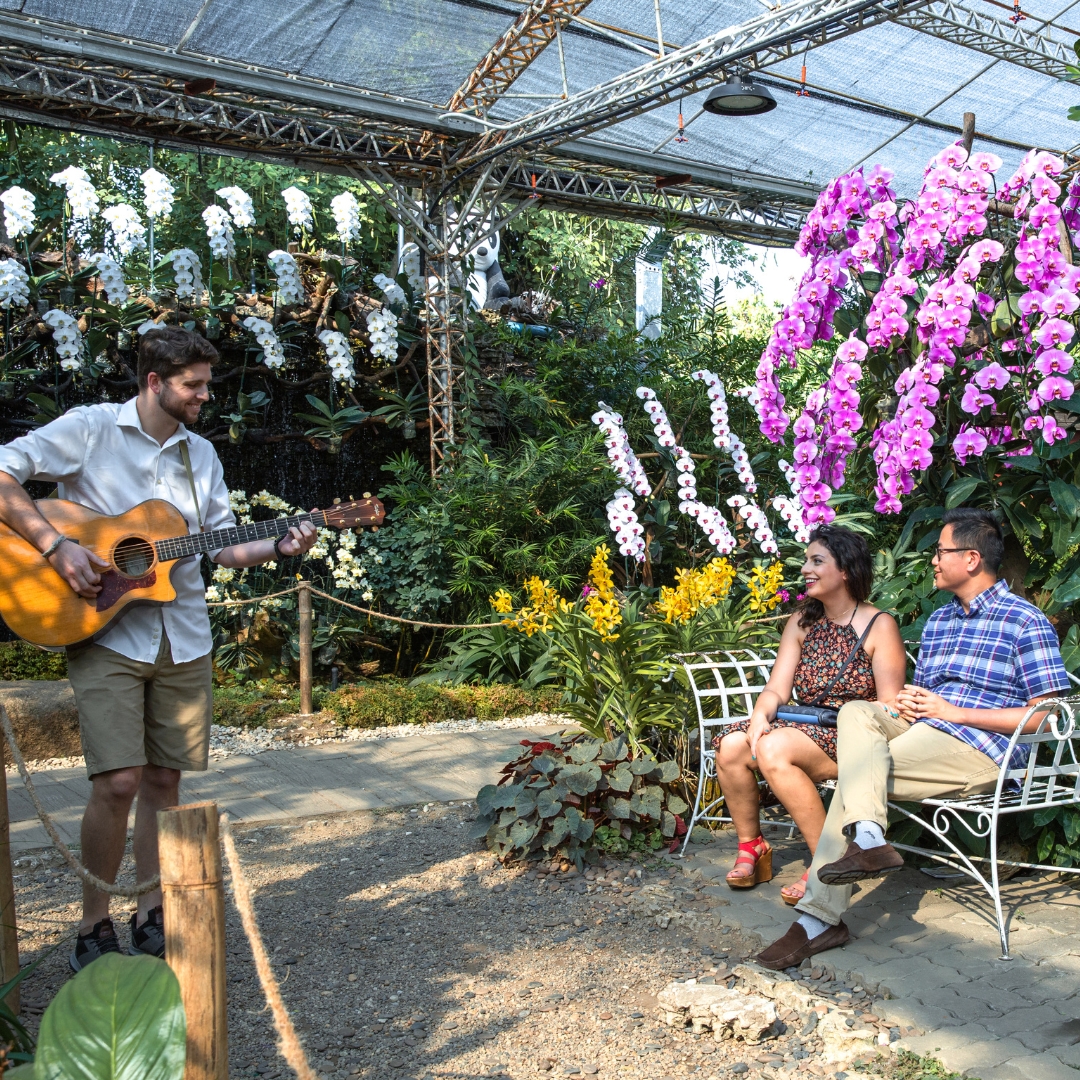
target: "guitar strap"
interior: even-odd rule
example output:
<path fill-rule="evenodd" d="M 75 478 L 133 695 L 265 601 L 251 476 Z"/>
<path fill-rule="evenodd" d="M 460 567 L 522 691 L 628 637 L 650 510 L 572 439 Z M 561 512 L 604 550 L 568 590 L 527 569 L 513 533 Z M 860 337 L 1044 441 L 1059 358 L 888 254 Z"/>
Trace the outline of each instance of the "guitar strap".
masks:
<path fill-rule="evenodd" d="M 196 510 L 200 534 L 205 530 L 191 464 L 187 440 L 185 438 L 178 443 L 180 453 L 186 472 L 189 482 Z"/>

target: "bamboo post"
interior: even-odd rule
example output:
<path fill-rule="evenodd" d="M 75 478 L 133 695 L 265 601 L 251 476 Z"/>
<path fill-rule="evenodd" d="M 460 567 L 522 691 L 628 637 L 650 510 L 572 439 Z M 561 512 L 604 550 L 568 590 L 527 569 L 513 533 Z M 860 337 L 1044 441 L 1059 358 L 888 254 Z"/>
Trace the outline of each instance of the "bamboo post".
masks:
<path fill-rule="evenodd" d="M 963 114 L 962 137 L 962 142 L 967 154 L 971 153 L 975 132 L 976 115 L 972 112 L 966 112 Z"/>
<path fill-rule="evenodd" d="M 313 711 L 312 688 L 312 606 L 310 581 L 302 579 L 299 583 L 299 602 L 300 690 L 302 715 L 311 715 Z"/>
<path fill-rule="evenodd" d="M 16 976 L 20 969 L 17 932 L 17 925 L 10 844 L 9 817 L 6 777 L 6 748 L 0 738 L 0 984 L 7 982 Z M 20 992 L 17 986 L 4 1000 L 14 1014 L 18 1014 L 20 1009 Z"/>
<path fill-rule="evenodd" d="M 218 827 L 218 810 L 215 802 L 201 802 L 159 811 L 157 815 L 167 961 L 179 980 L 187 1023 L 187 1055 L 184 1080 L 228 1080 L 228 1045 L 226 1011 L 224 890 Z"/>

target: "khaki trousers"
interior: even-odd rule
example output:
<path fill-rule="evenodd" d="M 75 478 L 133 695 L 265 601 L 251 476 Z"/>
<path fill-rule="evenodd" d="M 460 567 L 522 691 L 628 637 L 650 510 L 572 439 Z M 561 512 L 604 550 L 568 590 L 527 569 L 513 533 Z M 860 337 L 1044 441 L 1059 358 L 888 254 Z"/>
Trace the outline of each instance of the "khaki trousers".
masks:
<path fill-rule="evenodd" d="M 927 797 L 965 797 L 994 789 L 1000 768 L 988 755 L 929 725 L 894 718 L 878 703 L 855 701 L 841 707 L 838 718 L 838 780 L 810 872 L 805 896 L 797 908 L 835 926 L 851 902 L 851 885 L 827 886 L 818 880 L 817 869 L 842 857 L 849 842 L 845 829 L 860 821 L 875 821 L 884 829 L 887 824 L 887 799 L 916 802 Z"/>

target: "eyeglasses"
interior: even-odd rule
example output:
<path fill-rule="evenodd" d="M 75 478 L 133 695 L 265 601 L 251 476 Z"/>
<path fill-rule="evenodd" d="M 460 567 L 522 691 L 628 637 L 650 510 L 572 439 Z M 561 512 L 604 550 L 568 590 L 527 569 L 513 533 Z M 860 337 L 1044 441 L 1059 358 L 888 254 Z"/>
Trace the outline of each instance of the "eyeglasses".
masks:
<path fill-rule="evenodd" d="M 973 549 L 953 547 L 951 548 L 942 547 L 940 544 L 935 546 L 935 557 L 940 558 L 943 554 L 948 553 L 965 552 Z"/>

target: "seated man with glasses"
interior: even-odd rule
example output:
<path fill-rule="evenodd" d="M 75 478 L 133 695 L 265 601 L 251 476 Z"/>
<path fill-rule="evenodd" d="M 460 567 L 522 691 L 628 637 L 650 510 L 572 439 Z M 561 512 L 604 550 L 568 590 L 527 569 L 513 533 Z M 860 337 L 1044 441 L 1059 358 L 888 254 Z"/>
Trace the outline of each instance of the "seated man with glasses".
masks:
<path fill-rule="evenodd" d="M 897 695 L 895 710 L 879 703 L 855 701 L 842 706 L 838 719 L 838 782 L 813 862 L 805 895 L 796 908 L 802 915 L 785 934 L 756 957 L 763 966 L 780 971 L 824 950 L 845 944 L 851 936 L 841 917 L 849 905 L 853 883 L 897 871 L 904 865 L 901 856 L 885 839 L 887 799 L 917 801 L 930 797 L 968 797 L 994 788 L 1013 732 L 1030 706 L 1070 689 L 1055 631 L 1044 614 L 996 577 L 1004 551 L 1002 531 L 988 511 L 961 508 L 945 511 L 941 535 L 932 562 L 936 587 L 953 593 L 953 599 L 928 617 L 913 682 Z M 1010 764 L 1023 768 L 1022 749 Z M 1038 715 L 1027 726 L 1037 728 Z"/>

